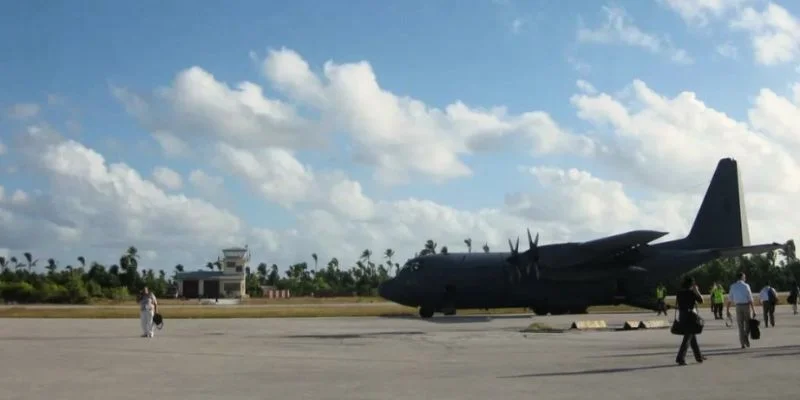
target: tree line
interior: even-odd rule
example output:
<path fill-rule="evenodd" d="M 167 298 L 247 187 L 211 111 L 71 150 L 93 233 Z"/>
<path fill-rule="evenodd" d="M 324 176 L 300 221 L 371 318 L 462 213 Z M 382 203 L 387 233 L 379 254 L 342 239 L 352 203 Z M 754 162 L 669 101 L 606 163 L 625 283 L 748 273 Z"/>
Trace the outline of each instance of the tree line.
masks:
<path fill-rule="evenodd" d="M 0 257 L 0 296 L 5 302 L 32 303 L 57 303 L 88 304 L 92 299 L 129 300 L 146 285 L 157 297 L 171 297 L 177 289 L 174 275 L 168 277 L 164 270 L 139 269 L 139 256 L 137 248 L 132 246 L 123 252 L 118 262 L 107 266 L 96 261 L 88 262 L 84 256 L 76 257 L 76 264 L 69 263 L 62 268 L 52 257 L 44 262 L 45 272 L 34 271 L 40 260 L 27 251 L 19 257 Z M 387 249 L 377 256 L 367 248 L 350 268 L 342 267 L 337 258 L 333 258 L 321 267 L 317 253 L 311 254 L 313 269 L 305 261 L 290 265 L 282 276 L 276 264 L 259 263 L 253 271 L 249 266 L 245 269 L 247 294 L 253 297 L 263 296 L 262 287 L 271 286 L 279 290 L 288 289 L 295 296 L 376 296 L 378 285 L 396 275 L 400 268 L 392 249 Z M 786 290 L 800 273 L 800 261 L 796 258 L 794 244 L 791 239 L 784 250 L 773 251 L 760 255 L 718 259 L 690 272 L 704 292 L 715 282 L 726 285 L 736 280 L 739 271 L 745 271 L 752 288 L 757 290 L 768 282 L 779 291 Z M 441 246 L 429 239 L 415 256 L 449 253 L 447 246 Z M 669 292 L 675 293 L 681 278 L 665 283 Z M 205 268 L 222 270 L 223 264 L 219 260 L 206 263 Z M 464 239 L 467 251 L 472 252 L 472 239 Z M 174 269 L 176 273 L 184 271 L 184 265 L 177 264 Z M 488 253 L 491 249 L 484 243 L 482 250 Z"/>

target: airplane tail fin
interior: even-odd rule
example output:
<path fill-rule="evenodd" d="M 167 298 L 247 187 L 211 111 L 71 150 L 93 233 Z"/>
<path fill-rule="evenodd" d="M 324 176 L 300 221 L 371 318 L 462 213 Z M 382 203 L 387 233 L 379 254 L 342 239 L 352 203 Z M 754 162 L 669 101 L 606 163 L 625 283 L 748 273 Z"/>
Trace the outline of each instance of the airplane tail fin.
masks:
<path fill-rule="evenodd" d="M 683 239 L 683 247 L 689 249 L 732 248 L 750 245 L 749 231 L 745 209 L 745 205 L 741 181 L 736 160 L 730 158 L 726 158 L 719 161 L 688 236 Z"/>

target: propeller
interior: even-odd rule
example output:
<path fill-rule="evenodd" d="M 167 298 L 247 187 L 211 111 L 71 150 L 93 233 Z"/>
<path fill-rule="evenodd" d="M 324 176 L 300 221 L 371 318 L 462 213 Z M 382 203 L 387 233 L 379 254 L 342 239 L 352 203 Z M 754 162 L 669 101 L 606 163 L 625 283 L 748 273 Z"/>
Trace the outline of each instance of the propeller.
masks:
<path fill-rule="evenodd" d="M 539 251 L 538 244 L 539 236 L 538 231 L 536 235 L 535 240 L 531 240 L 531 234 L 529 229 L 527 229 L 527 232 L 529 244 L 529 248 L 530 256 L 529 254 L 530 261 L 527 266 L 527 273 L 530 274 L 530 270 L 531 266 L 533 267 L 536 275 L 537 281 L 540 277 L 539 264 Z"/>
<path fill-rule="evenodd" d="M 514 266 L 517 274 L 517 280 L 521 280 L 522 276 L 531 276 L 531 271 L 533 268 L 537 281 L 540 277 L 539 264 L 539 251 L 538 244 L 539 236 L 538 232 L 535 239 L 533 239 L 529 229 L 527 231 L 529 246 L 529 250 L 521 254 L 519 252 L 519 238 L 517 238 L 516 245 L 512 244 L 511 239 L 508 240 L 511 253 L 511 255 L 506 261 Z M 524 274 L 523 271 L 523 263 L 524 265 Z"/>

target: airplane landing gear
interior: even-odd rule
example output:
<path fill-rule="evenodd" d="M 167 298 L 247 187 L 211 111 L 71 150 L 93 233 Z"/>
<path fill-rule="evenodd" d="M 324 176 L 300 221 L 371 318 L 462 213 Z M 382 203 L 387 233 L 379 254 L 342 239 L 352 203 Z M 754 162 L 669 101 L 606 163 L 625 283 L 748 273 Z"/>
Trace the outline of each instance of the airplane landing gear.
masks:
<path fill-rule="evenodd" d="M 430 318 L 432 317 L 434 313 L 434 309 L 431 307 L 422 306 L 419 310 L 419 314 L 421 318 L 426 319 Z"/>

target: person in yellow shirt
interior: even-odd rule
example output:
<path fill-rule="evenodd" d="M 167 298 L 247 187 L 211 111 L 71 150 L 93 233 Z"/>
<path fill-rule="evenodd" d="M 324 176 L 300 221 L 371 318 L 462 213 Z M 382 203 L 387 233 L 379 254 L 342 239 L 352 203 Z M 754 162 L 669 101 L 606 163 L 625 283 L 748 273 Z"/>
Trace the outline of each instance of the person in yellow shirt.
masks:
<path fill-rule="evenodd" d="M 712 313 L 713 313 L 715 320 L 720 320 L 724 318 L 722 314 L 725 297 L 725 292 L 721 285 L 714 281 L 712 288 L 710 292 Z"/>
<path fill-rule="evenodd" d="M 661 315 L 662 312 L 666 317 L 667 311 L 665 300 L 667 295 L 666 287 L 660 282 L 656 288 L 657 313 L 657 315 Z"/>

